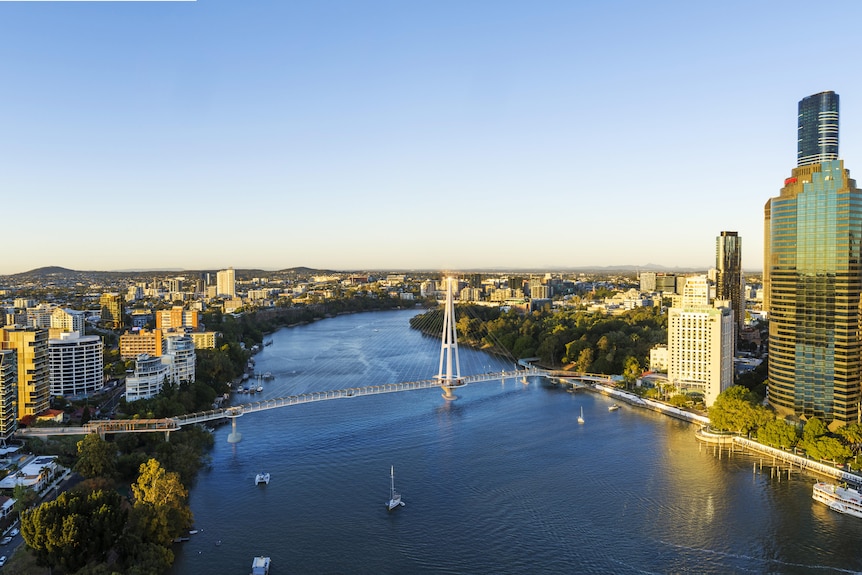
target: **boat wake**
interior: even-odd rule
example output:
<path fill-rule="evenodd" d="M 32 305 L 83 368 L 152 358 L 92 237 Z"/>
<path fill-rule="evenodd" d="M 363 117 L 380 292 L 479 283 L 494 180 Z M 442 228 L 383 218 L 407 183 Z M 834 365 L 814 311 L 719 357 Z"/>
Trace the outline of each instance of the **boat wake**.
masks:
<path fill-rule="evenodd" d="M 850 569 L 827 565 L 815 565 L 785 561 L 773 559 L 757 557 L 708 549 L 685 546 L 671 543 L 664 541 L 659 541 L 663 544 L 673 548 L 698 552 L 713 556 L 731 559 L 736 559 L 771 565 L 804 569 L 808 572 L 817 571 L 862 575 L 862 572 Z"/>

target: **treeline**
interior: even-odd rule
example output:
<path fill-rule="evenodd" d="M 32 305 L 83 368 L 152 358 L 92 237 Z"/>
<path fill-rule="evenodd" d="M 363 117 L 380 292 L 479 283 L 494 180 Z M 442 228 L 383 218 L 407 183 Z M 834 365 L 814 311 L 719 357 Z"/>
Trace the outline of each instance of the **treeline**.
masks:
<path fill-rule="evenodd" d="M 804 422 L 794 422 L 776 417 L 775 413 L 763 404 L 760 396 L 737 384 L 721 393 L 709 410 L 710 425 L 713 430 L 732 432 L 753 437 L 759 442 L 772 447 L 803 453 L 816 460 L 827 461 L 840 465 L 847 465 L 856 470 L 862 468 L 862 424 L 852 423 L 839 428 L 834 432 L 830 432 L 825 422 L 821 418 L 813 417 Z"/>
<path fill-rule="evenodd" d="M 131 498 L 125 497 L 117 490 L 116 480 L 123 475 L 123 464 L 113 443 L 105 441 L 96 434 L 88 434 L 76 444 L 78 455 L 75 470 L 87 479 L 58 497 L 21 513 L 21 534 L 38 565 L 77 575 L 158 575 L 170 567 L 174 559 L 172 545 L 175 539 L 187 533 L 194 519 L 188 501 L 188 492 L 177 472 L 167 471 L 157 458 L 146 458 L 136 467 L 134 480 L 130 484 Z"/>
<path fill-rule="evenodd" d="M 631 375 L 635 377 L 648 365 L 649 351 L 655 344 L 667 342 L 667 317 L 656 307 L 642 307 L 611 316 L 602 313 L 579 310 L 552 310 L 549 306 L 525 315 L 515 310 L 503 311 L 498 308 L 464 305 L 456 308 L 458 338 L 461 343 L 515 358 L 539 357 L 542 364 L 548 367 L 569 366 L 579 372 Z M 436 309 L 411 319 L 411 327 L 436 336 L 443 332 L 443 315 L 441 310 Z"/>

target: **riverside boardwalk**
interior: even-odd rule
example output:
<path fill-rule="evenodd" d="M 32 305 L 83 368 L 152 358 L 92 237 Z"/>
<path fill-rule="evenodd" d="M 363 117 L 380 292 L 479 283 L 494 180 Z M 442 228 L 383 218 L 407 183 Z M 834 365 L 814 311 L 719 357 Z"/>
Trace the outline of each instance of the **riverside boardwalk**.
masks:
<path fill-rule="evenodd" d="M 645 399 L 617 388 L 597 384 L 591 387 L 599 392 L 634 405 L 660 412 L 673 417 L 702 425 L 695 433 L 696 440 L 709 444 L 716 445 L 721 449 L 726 447 L 733 452 L 738 447 L 741 452 L 748 451 L 773 458 L 774 463 L 779 461 L 788 465 L 788 472 L 794 468 L 845 482 L 857 488 L 862 487 L 862 476 L 847 471 L 830 464 L 818 461 L 781 449 L 774 448 L 735 434 L 713 432 L 709 430 L 709 417 L 690 412 L 649 399 Z"/>

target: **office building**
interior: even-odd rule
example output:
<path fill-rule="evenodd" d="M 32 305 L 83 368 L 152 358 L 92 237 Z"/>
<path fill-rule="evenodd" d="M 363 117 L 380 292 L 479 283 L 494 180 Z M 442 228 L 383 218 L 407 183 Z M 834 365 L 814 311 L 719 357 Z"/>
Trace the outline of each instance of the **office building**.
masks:
<path fill-rule="evenodd" d="M 235 297 L 236 293 L 235 282 L 235 272 L 233 267 L 217 272 L 217 288 L 216 292 L 218 297 L 223 297 L 227 299 L 231 299 Z"/>
<path fill-rule="evenodd" d="M 0 349 L 15 350 L 17 359 L 17 416 L 19 420 L 27 416 L 37 415 L 49 408 L 49 399 L 48 330 L 39 328 L 15 326 L 0 328 Z"/>
<path fill-rule="evenodd" d="M 101 337 L 94 335 L 82 336 L 75 332 L 66 332 L 56 339 L 49 339 L 48 343 L 50 395 L 76 398 L 88 397 L 101 390 L 104 384 L 104 374 L 103 343 Z"/>
<path fill-rule="evenodd" d="M 683 393 L 697 392 L 703 395 L 705 404 L 710 406 L 722 391 L 733 385 L 733 373 L 734 331 L 732 310 L 728 307 L 712 307 L 709 300 L 710 287 L 706 276 L 687 277 L 679 305 L 668 309 L 668 381 Z"/>
<path fill-rule="evenodd" d="M 740 333 L 744 327 L 745 313 L 744 281 L 742 272 L 741 245 L 742 241 L 737 232 L 722 231 L 716 239 L 716 272 L 715 276 L 716 288 L 716 299 L 728 301 L 735 316 L 736 334 Z"/>
<path fill-rule="evenodd" d="M 829 91 L 802 100 L 799 104 L 798 165 L 785 180 L 779 196 L 768 199 L 764 209 L 764 303 L 769 319 L 768 397 L 770 403 L 780 415 L 794 415 L 807 419 L 815 416 L 831 424 L 831 429 L 857 420 L 859 413 L 862 347 L 860 336 L 860 294 L 862 290 L 862 197 L 842 160 L 838 159 L 838 97 Z"/>
<path fill-rule="evenodd" d="M 123 320 L 124 306 L 123 298 L 117 293 L 106 293 L 101 295 L 100 299 L 101 317 L 101 321 L 108 329 L 121 329 L 124 324 Z"/>

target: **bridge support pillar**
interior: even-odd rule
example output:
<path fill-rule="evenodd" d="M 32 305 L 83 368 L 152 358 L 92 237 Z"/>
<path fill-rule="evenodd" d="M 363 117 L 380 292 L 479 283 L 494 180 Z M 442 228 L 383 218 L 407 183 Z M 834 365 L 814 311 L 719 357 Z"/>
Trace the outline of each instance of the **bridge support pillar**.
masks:
<path fill-rule="evenodd" d="M 444 393 L 442 395 L 443 398 L 448 401 L 452 401 L 458 399 L 458 397 L 452 393 L 453 387 L 444 385 L 440 387 L 442 387 Z"/>
<path fill-rule="evenodd" d="M 227 440 L 230 443 L 239 443 L 242 439 L 242 435 L 237 429 L 236 417 L 232 417 L 231 420 L 232 429 L 230 434 L 228 435 Z"/>

